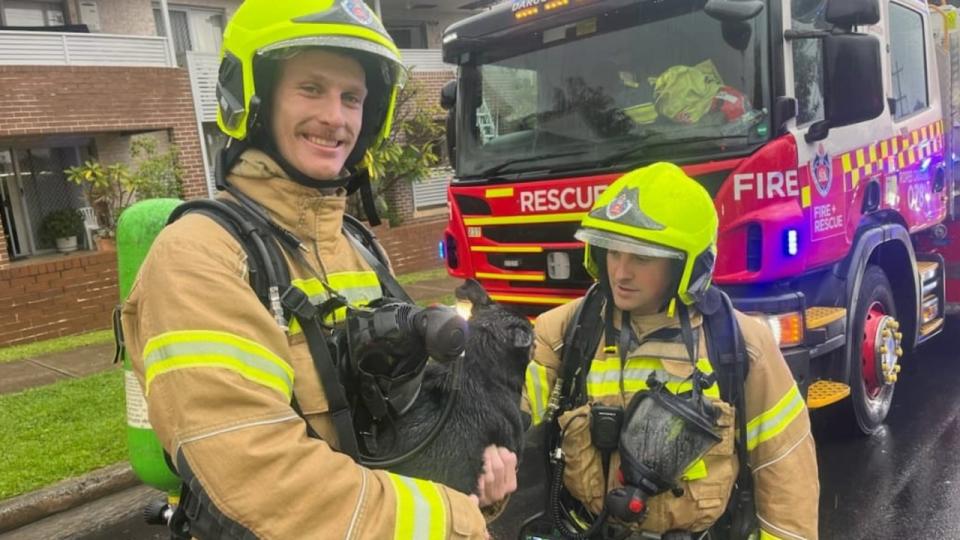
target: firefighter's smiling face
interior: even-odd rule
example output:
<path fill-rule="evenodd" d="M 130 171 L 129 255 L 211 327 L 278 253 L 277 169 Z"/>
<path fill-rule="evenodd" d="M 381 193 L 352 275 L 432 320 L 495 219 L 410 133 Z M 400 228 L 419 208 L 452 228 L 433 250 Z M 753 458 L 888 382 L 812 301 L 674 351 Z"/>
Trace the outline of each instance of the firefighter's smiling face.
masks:
<path fill-rule="evenodd" d="M 647 257 L 608 249 L 606 258 L 608 275 L 615 305 L 619 309 L 637 315 L 649 315 L 659 312 L 670 296 L 670 287 L 672 280 L 672 266 L 671 259 Z"/>
<path fill-rule="evenodd" d="M 364 71 L 360 63 L 350 57 L 317 49 L 308 49 L 284 61 L 281 67 L 274 94 L 271 126 L 276 146 L 282 156 L 299 171 L 316 180 L 328 180 L 338 177 L 360 134 L 364 100 L 367 94 Z"/>

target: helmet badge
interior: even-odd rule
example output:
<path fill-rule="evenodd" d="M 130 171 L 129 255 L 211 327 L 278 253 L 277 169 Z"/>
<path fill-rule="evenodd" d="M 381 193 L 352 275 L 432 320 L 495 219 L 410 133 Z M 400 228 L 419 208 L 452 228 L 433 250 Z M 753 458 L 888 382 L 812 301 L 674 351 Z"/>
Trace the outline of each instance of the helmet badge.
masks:
<path fill-rule="evenodd" d="M 364 25 L 368 25 L 372 22 L 373 18 L 370 10 L 362 0 L 341 0 L 340 3 L 341 7 L 355 20 L 359 23 Z"/>
<path fill-rule="evenodd" d="M 623 190 L 615 196 L 613 200 L 604 206 L 593 209 L 589 215 L 596 218 L 617 221 L 626 225 L 651 230 L 664 230 L 664 226 L 645 214 L 639 205 L 639 191 L 636 187 Z"/>
<path fill-rule="evenodd" d="M 626 190 L 618 194 L 616 198 L 607 205 L 606 210 L 606 215 L 608 219 L 617 220 L 625 215 L 632 208 L 633 204 L 628 195 L 631 190 Z"/>

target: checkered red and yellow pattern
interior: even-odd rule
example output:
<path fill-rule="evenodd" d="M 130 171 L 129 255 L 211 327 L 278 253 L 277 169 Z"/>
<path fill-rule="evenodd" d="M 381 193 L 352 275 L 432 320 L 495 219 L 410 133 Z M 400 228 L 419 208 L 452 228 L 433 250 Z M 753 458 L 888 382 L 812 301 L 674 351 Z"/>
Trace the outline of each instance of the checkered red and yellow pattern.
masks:
<path fill-rule="evenodd" d="M 855 189 L 862 179 L 870 177 L 876 173 L 891 173 L 909 167 L 941 150 L 944 145 L 942 121 L 938 121 L 911 131 L 906 135 L 898 135 L 845 153 L 840 156 L 845 180 L 849 180 L 849 186 Z"/>

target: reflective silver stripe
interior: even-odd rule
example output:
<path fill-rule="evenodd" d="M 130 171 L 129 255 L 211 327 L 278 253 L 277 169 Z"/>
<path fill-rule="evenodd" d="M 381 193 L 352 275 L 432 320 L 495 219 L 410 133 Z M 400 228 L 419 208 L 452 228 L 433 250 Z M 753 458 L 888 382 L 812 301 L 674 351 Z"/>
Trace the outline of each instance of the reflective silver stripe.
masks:
<path fill-rule="evenodd" d="M 759 444 L 771 439 L 782 432 L 803 411 L 805 403 L 795 383 L 775 405 L 748 422 L 747 429 L 747 449 L 752 450 Z"/>
<path fill-rule="evenodd" d="M 226 343 L 204 342 L 191 341 L 183 343 L 168 343 L 155 348 L 144 360 L 146 372 L 156 363 L 176 357 L 190 357 L 201 360 L 197 357 L 223 355 L 240 361 L 251 368 L 270 374 L 286 383 L 288 388 L 293 388 L 293 379 L 289 376 L 287 371 L 278 366 L 275 362 Z"/>
<path fill-rule="evenodd" d="M 413 512 L 415 517 L 411 533 L 412 540 L 429 540 L 429 522 L 431 518 L 431 509 L 420 492 L 419 488 L 411 478 L 400 476 L 399 478 L 412 493 Z"/>

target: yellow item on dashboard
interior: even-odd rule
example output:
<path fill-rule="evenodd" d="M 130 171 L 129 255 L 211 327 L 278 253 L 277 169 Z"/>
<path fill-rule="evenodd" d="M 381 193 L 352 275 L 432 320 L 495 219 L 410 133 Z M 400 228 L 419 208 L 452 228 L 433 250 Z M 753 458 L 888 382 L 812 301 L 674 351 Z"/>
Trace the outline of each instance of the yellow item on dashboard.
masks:
<path fill-rule="evenodd" d="M 634 122 L 641 125 L 648 124 L 655 122 L 658 116 L 654 102 L 649 102 L 647 103 L 643 103 L 622 109 L 622 112 L 625 114 Z"/>
<path fill-rule="evenodd" d="M 690 124 L 698 122 L 711 108 L 713 98 L 724 84 L 712 60 L 707 60 L 695 66 L 678 65 L 669 68 L 657 77 L 650 78 L 649 82 L 653 86 L 656 109 L 659 114 L 665 116 L 678 123 Z"/>

